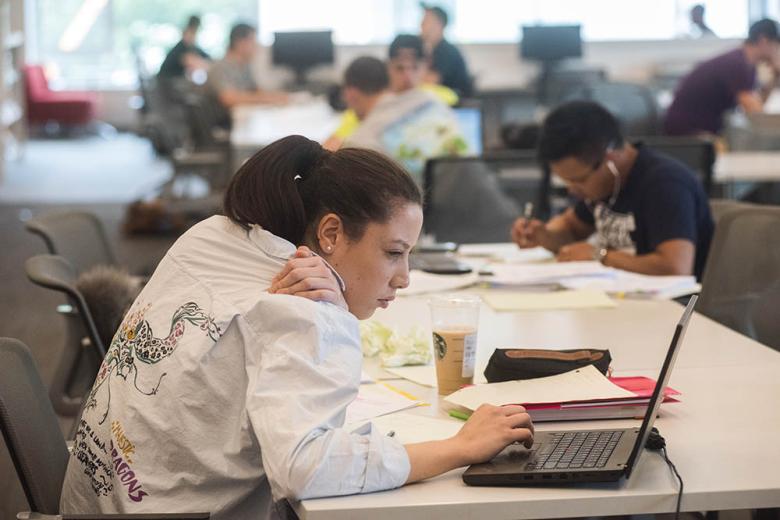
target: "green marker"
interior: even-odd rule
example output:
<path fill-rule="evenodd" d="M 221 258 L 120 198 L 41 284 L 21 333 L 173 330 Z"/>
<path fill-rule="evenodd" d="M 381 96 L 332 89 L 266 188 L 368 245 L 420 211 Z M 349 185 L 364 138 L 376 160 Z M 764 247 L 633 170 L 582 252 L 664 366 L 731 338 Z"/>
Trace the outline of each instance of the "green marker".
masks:
<path fill-rule="evenodd" d="M 451 417 L 465 421 L 469 419 L 471 413 L 463 412 L 456 410 L 452 410 L 448 412 Z"/>

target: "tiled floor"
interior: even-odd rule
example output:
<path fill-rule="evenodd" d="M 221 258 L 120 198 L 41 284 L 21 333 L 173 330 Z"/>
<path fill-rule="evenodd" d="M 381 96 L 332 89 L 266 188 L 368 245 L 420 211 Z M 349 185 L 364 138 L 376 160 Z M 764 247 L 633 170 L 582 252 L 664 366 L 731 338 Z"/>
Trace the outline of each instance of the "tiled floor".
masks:
<path fill-rule="evenodd" d="M 156 157 L 148 141 L 132 134 L 118 134 L 112 137 L 86 136 L 74 139 L 36 139 L 28 141 L 22 149 L 22 157 L 8 162 L 5 177 L 0 180 L 0 203 L 89 203 L 128 202 L 149 195 L 171 176 L 171 168 L 168 162 Z"/>

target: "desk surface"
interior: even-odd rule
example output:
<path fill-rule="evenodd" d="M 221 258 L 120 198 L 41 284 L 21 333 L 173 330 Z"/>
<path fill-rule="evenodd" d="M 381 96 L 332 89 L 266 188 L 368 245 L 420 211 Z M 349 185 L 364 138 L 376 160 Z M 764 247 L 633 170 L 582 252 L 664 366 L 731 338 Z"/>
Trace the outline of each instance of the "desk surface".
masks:
<path fill-rule="evenodd" d="M 323 99 L 313 98 L 284 106 L 242 105 L 235 107 L 232 111 L 233 126 L 230 137 L 231 145 L 235 148 L 245 148 L 258 149 L 288 135 L 299 134 L 319 142 L 323 141 L 337 128 L 339 121 L 339 117 Z"/>
<path fill-rule="evenodd" d="M 738 182 L 775 182 L 780 181 L 780 152 L 770 151 L 735 151 L 719 154 L 714 165 L 714 181 L 719 183 Z"/>
<path fill-rule="evenodd" d="M 665 407 L 656 424 L 667 439 L 669 452 L 685 481 L 682 509 L 688 511 L 717 510 L 780 506 L 780 451 L 776 445 L 780 434 L 780 407 L 775 403 L 780 394 L 780 354 L 701 316 L 694 314 L 670 383 L 683 394 L 681 403 Z M 670 512 L 675 509 L 677 484 L 659 455 L 645 451 L 631 479 L 612 484 L 579 485 L 568 488 L 535 488 L 467 487 L 461 480 L 462 469 L 403 488 L 374 494 L 302 501 L 296 508 L 304 519 L 389 518 L 428 519 L 432 517 L 518 519 Z M 591 346 L 611 349 L 616 375 L 644 375 L 656 378 L 683 307 L 671 301 L 621 301 L 616 309 L 541 312 L 497 313 L 483 305 L 479 327 L 477 371 L 480 375 L 493 348 L 512 346 L 558 348 Z M 375 319 L 404 328 L 416 324 L 430 326 L 424 297 L 400 298 L 393 306 L 376 314 Z M 414 413 L 444 417 L 447 405 L 440 402 L 434 390 L 404 380 L 392 383 L 429 401 L 433 406 L 414 409 Z M 632 427 L 640 423 L 634 420 L 564 423 L 541 423 L 537 429 Z M 377 373 L 375 361 L 366 366 Z"/>

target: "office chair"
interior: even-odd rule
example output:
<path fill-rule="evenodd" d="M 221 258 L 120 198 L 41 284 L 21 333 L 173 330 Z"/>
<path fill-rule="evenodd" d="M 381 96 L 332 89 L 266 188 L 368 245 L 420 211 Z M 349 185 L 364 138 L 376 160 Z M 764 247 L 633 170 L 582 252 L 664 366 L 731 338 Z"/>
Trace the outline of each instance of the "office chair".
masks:
<path fill-rule="evenodd" d="M 713 179 L 716 154 L 713 139 L 701 136 L 647 136 L 636 138 L 651 148 L 676 159 L 683 163 L 694 171 L 701 181 L 706 194 L 711 195 L 713 191 Z"/>
<path fill-rule="evenodd" d="M 96 215 L 82 211 L 63 211 L 40 214 L 27 221 L 25 226 L 28 231 L 41 237 L 44 242 L 49 253 L 65 257 L 78 274 L 84 272 L 97 265 L 104 265 L 117 266 L 117 261 L 102 224 Z"/>
<path fill-rule="evenodd" d="M 70 305 L 60 305 L 57 310 L 66 318 L 66 332 L 58 364 L 49 391 L 51 402 L 58 414 L 65 416 L 73 416 L 78 413 L 84 396 L 91 386 L 106 352 L 106 348 L 101 339 L 85 299 L 76 286 L 77 275 L 69 262 L 60 256 L 50 255 L 38 255 L 28 259 L 25 263 L 25 270 L 28 277 L 36 285 L 63 293 L 67 296 Z"/>
<path fill-rule="evenodd" d="M 731 199 L 710 198 L 709 201 L 710 211 L 716 227 L 722 217 L 732 211 L 747 208 L 754 207 L 754 205 L 737 200 Z"/>
<path fill-rule="evenodd" d="M 548 69 L 539 81 L 539 100 L 544 103 L 550 105 L 557 105 L 561 100 L 566 99 L 574 92 L 588 86 L 607 82 L 607 71 L 601 68 L 584 67 L 570 68 L 559 68 Z"/>
<path fill-rule="evenodd" d="M 61 492 L 69 457 L 67 446 L 59 428 L 59 424 L 29 349 L 20 341 L 9 338 L 0 338 L 0 429 L 31 510 L 41 515 L 20 514 L 17 518 L 47 518 L 43 515 L 58 515 Z M 105 519 L 158 519 L 207 520 L 211 515 L 207 513 L 191 513 L 193 514 L 93 515 L 88 517 L 96 520 Z M 76 515 L 61 515 L 63 519 L 75 519 L 84 516 Z"/>
<path fill-rule="evenodd" d="M 464 243 L 507 242 L 514 219 L 522 214 L 525 203 L 530 202 L 534 204 L 536 218 L 545 218 L 549 210 L 549 177 L 538 164 L 534 152 L 512 151 L 476 157 L 445 157 L 428 160 L 424 172 L 424 188 L 425 198 L 424 213 L 425 231 L 434 235 L 438 242 L 450 241 Z"/>
<path fill-rule="evenodd" d="M 777 318 L 777 309 L 780 304 L 780 235 L 777 231 L 780 227 L 780 207 L 754 205 L 731 210 L 724 214 L 718 221 L 702 279 L 702 289 L 698 311 L 727 326 L 775 349 L 780 351 L 780 322 Z"/>
<path fill-rule="evenodd" d="M 585 100 L 599 103 L 612 113 L 620 122 L 626 136 L 647 135 L 656 135 L 659 131 L 659 117 L 657 104 L 653 92 L 648 88 L 638 84 L 615 82 L 602 82 L 600 83 L 592 83 L 569 91 L 561 100 L 561 102 L 579 100 Z"/>

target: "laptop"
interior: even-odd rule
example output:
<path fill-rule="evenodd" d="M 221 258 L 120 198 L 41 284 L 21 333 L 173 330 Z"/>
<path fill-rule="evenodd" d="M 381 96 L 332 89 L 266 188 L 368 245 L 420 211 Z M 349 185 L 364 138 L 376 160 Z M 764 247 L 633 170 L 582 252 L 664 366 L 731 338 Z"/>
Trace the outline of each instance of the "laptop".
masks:
<path fill-rule="evenodd" d="M 612 482 L 629 476 L 637 463 L 649 436 L 662 399 L 662 390 L 666 387 L 698 296 L 694 295 L 690 299 L 676 328 L 642 424 L 640 428 L 600 430 L 546 431 L 536 433 L 533 446 L 530 450 L 520 445 L 510 445 L 489 462 L 472 465 L 461 476 L 466 484 L 480 486 L 556 485 L 572 482 Z"/>
<path fill-rule="evenodd" d="M 451 254 L 442 252 L 413 252 L 409 257 L 409 265 L 410 269 L 415 269 L 435 274 L 466 274 L 471 272 L 472 268 L 467 264 L 459 260 Z"/>

